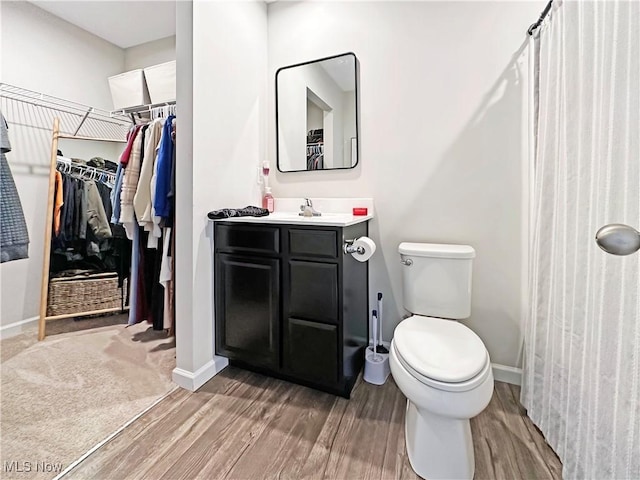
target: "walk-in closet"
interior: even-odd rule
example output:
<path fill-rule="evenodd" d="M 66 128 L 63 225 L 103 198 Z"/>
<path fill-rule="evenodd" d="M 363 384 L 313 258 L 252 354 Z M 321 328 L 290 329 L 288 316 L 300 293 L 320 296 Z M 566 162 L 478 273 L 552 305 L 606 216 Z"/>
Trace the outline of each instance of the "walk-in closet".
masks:
<path fill-rule="evenodd" d="M 163 330 L 170 334 L 174 333 L 172 235 L 174 184 L 175 100 L 161 105 L 146 105 L 107 112 L 2 83 L 0 93 L 10 103 L 27 103 L 30 108 L 50 112 L 53 117 L 43 268 L 38 339 L 45 338 L 47 322 L 65 318 L 76 318 L 129 311 L 127 325 L 147 321 L 156 330 Z M 45 130 L 45 125 L 32 125 Z"/>
<path fill-rule="evenodd" d="M 96 32 L 94 25 L 103 24 L 118 5 L 101 2 L 71 6 L 66 2 L 3 2 L 0 6 L 3 78 L 0 84 L 0 110 L 3 116 L 3 189 L 10 176 L 16 191 L 11 198 L 11 218 L 2 204 L 2 225 L 16 226 L 4 241 L 21 245 L 0 267 L 2 289 L 0 333 L 2 360 L 2 461 L 45 460 L 47 472 L 57 474 L 175 388 L 171 375 L 176 366 L 176 336 L 174 279 L 175 157 L 178 108 L 175 93 L 175 67 L 176 51 L 175 4 L 160 2 L 131 5 L 130 21 L 142 26 L 149 7 L 157 10 L 155 26 Z M 117 90 L 109 79 L 126 79 L 128 91 Z M 25 464 L 15 464 L 6 478 L 13 478 Z M 77 13 L 88 23 L 79 26 Z M 20 52 L 7 45 L 21 44 Z"/>

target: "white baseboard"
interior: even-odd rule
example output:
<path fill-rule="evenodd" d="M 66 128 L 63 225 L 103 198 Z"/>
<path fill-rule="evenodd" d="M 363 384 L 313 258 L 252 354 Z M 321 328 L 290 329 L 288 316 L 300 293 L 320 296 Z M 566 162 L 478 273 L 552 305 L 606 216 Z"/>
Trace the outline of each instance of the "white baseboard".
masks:
<path fill-rule="evenodd" d="M 21 321 L 16 322 L 0 327 L 0 340 L 13 337 L 21 333 L 25 330 L 32 327 L 37 326 L 39 320 L 39 316 L 35 316 Z"/>
<path fill-rule="evenodd" d="M 492 365 L 494 380 L 512 384 L 521 386 L 522 381 L 522 369 L 503 365 L 494 363 Z"/>
<path fill-rule="evenodd" d="M 228 365 L 228 359 L 220 356 L 214 356 L 214 358 L 196 371 L 192 372 L 176 367 L 172 373 L 172 378 L 174 382 L 181 387 L 190 391 L 195 391 L 221 371 Z"/>
<path fill-rule="evenodd" d="M 177 385 L 190 391 L 195 391 L 221 371 L 228 365 L 228 359 L 224 357 L 216 356 L 213 359 L 195 372 L 191 372 L 177 367 L 173 370 L 172 379 Z M 522 369 L 494 363 L 492 363 L 493 376 L 495 380 L 516 385 L 521 385 L 522 373 Z"/>

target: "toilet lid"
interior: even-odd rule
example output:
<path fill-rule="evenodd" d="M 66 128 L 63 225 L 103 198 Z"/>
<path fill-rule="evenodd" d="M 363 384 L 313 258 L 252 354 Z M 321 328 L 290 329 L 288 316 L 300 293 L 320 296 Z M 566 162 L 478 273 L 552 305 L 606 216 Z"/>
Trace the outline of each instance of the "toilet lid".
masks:
<path fill-rule="evenodd" d="M 439 381 L 452 383 L 465 381 L 477 375 L 488 362 L 488 354 L 482 340 L 471 330 L 462 324 L 455 321 L 415 315 L 399 323 L 394 332 L 394 341 L 397 350 L 407 364 L 418 373 L 426 377 Z"/>

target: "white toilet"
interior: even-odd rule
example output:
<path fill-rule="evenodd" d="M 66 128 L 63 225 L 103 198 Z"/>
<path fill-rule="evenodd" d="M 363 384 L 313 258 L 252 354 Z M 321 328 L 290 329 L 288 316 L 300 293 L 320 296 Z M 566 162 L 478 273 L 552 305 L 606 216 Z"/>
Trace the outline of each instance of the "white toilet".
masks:
<path fill-rule="evenodd" d="M 470 317 L 472 263 L 476 252 L 471 246 L 416 243 L 401 243 L 399 247 L 403 265 L 404 307 L 414 315 L 404 320 L 396 327 L 390 350 L 390 367 L 395 382 L 408 399 L 405 423 L 406 445 L 411 466 L 417 474 L 428 480 L 445 479 L 472 479 L 474 475 L 474 456 L 469 419 L 477 415 L 488 405 L 493 393 L 494 381 L 488 353 L 481 339 L 469 328 L 454 320 Z"/>

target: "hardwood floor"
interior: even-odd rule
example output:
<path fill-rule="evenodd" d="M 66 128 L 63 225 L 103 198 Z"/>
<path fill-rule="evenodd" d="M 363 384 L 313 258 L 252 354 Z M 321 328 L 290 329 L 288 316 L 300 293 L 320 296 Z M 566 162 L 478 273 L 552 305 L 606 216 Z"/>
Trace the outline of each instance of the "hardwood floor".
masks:
<path fill-rule="evenodd" d="M 195 393 L 177 390 L 125 430 L 86 459 L 65 477 L 71 479 L 276 479 L 419 479 L 409 465 L 404 446 L 404 415 L 406 400 L 391 378 L 381 388 L 359 381 L 350 400 L 231 367 L 218 375 Z M 561 464 L 542 436 L 526 416 L 518 401 L 519 388 L 496 381 L 496 390 L 489 407 L 472 421 L 476 466 L 476 479 L 561 479 Z"/>
<path fill-rule="evenodd" d="M 475 479 L 562 479 L 562 464 L 541 433 L 526 414 L 525 410 L 519 402 L 520 387 L 500 382 L 495 382 L 495 389 L 490 405 L 479 415 L 471 420 L 471 424 L 476 467 Z"/>

